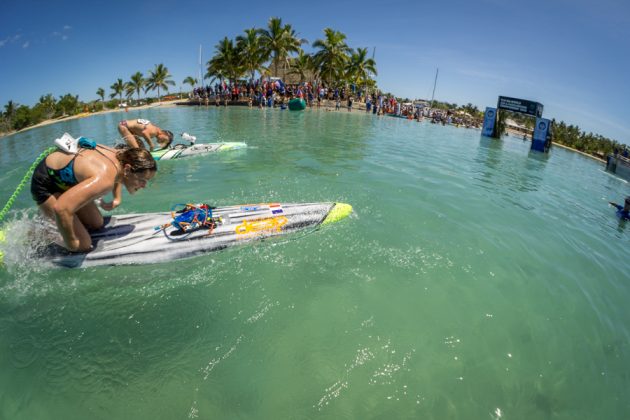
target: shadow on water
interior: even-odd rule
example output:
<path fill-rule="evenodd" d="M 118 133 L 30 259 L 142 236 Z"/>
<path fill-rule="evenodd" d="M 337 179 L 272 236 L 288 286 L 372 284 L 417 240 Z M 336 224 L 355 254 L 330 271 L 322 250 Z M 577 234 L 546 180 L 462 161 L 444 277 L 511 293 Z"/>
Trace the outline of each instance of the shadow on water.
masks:
<path fill-rule="evenodd" d="M 482 188 L 492 194 L 499 194 L 501 198 L 527 210 L 534 208 L 518 196 L 523 193 L 529 193 L 538 191 L 544 182 L 544 172 L 549 158 L 548 154 L 529 151 L 526 155 L 520 153 L 520 149 L 513 149 L 509 143 L 510 139 L 497 139 L 481 136 L 475 160 L 478 168 L 474 176 Z"/>
<path fill-rule="evenodd" d="M 475 179 L 481 181 L 481 186 L 485 188 L 493 184 L 492 179 L 497 175 L 501 160 L 503 143 L 500 139 L 496 139 L 484 136 L 480 136 L 479 146 L 477 150 L 477 155 L 474 162 L 482 169 L 476 173 Z"/>
<path fill-rule="evenodd" d="M 617 230 L 618 233 L 622 233 L 625 231 L 628 221 L 624 219 L 618 219 Z"/>
<path fill-rule="evenodd" d="M 545 167 L 549 160 L 549 153 L 544 153 L 536 151 L 529 150 L 528 154 L 528 158 L 527 163 L 528 161 L 527 169 L 531 169 L 538 170 Z"/>

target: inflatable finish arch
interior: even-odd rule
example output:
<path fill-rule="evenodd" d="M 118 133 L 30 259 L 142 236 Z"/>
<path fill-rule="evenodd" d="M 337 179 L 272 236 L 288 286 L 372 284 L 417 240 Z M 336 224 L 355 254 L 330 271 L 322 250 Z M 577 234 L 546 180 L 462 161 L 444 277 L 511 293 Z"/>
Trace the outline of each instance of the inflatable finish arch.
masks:
<path fill-rule="evenodd" d="M 543 152 L 548 152 L 551 141 L 549 137 L 551 125 L 551 120 L 542 118 L 543 108 L 543 104 L 536 102 L 515 98 L 499 96 L 496 108 L 487 107 L 484 116 L 484 121 L 482 131 L 482 135 L 490 137 L 497 137 L 496 128 L 496 123 L 498 114 L 501 109 L 533 116 L 536 117 L 536 121 L 532 141 L 531 150 Z"/>

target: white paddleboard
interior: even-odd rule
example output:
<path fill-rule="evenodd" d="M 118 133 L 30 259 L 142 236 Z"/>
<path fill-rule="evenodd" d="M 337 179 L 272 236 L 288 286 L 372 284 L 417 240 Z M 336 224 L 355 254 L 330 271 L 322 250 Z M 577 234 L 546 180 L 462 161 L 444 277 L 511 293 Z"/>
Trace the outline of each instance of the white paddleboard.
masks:
<path fill-rule="evenodd" d="M 242 149 L 246 148 L 248 144 L 241 142 L 226 142 L 222 143 L 216 143 L 198 144 L 190 145 L 178 144 L 171 148 L 167 149 L 162 149 L 151 152 L 151 153 L 155 160 L 166 160 L 182 158 L 211 153 Z"/>
<path fill-rule="evenodd" d="M 104 228 L 92 234 L 94 249 L 87 253 L 71 253 L 55 243 L 41 247 L 36 259 L 55 265 L 69 267 L 89 267 L 107 265 L 143 264 L 171 261 L 214 251 L 268 237 L 281 235 L 338 221 L 348 216 L 352 211 L 352 206 L 342 203 L 313 203 L 297 204 L 265 203 L 215 208 L 212 213 L 221 220 L 212 231 L 204 228 L 187 233 L 183 233 L 172 226 L 162 230 L 155 228 L 169 223 L 173 220 L 171 212 L 119 215 L 113 216 L 107 219 Z"/>

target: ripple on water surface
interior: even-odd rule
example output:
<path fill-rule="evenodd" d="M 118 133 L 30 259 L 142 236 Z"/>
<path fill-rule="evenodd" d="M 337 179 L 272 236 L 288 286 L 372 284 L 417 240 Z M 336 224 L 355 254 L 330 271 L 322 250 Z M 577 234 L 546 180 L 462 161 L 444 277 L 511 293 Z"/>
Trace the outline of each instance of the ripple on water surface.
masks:
<path fill-rule="evenodd" d="M 42 418 L 225 418 L 621 418 L 628 410 L 630 351 L 628 326 L 628 226 L 617 221 L 608 203 L 630 194 L 629 185 L 601 171 L 601 164 L 556 147 L 548 156 L 529 152 L 529 143 L 510 138 L 497 140 L 480 137 L 478 131 L 357 113 L 312 111 L 293 113 L 269 110 L 205 107 L 130 111 L 125 118 L 148 118 L 175 132 L 191 132 L 201 141 L 246 141 L 248 150 L 161 163 L 159 173 L 148 188 L 133 197 L 126 194 L 118 213 L 161 211 L 181 202 L 198 201 L 214 204 L 337 201 L 353 204 L 354 216 L 312 233 L 256 243 L 187 260 L 153 265 L 74 270 L 33 266 L 29 246 L 22 239 L 36 222 L 29 195 L 21 195 L 9 217 L 6 268 L 0 274 L 0 383 L 0 417 L 15 419 Z M 21 174 L 56 135 L 65 131 L 109 142 L 117 137 L 116 124 L 121 115 L 102 115 L 44 127 L 2 139 L 0 193 L 8 198 Z"/>

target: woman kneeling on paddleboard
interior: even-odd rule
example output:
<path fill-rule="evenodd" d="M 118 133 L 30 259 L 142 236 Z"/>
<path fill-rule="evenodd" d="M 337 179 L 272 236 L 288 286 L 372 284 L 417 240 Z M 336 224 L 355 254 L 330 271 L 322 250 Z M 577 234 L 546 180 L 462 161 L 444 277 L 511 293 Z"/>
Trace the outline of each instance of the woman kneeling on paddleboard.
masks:
<path fill-rule="evenodd" d="M 63 238 L 65 245 L 70 251 L 86 252 L 92 249 L 92 243 L 89 231 L 101 229 L 104 223 L 103 217 L 94 202 L 112 191 L 113 201 L 108 203 L 101 201 L 100 205 L 105 210 L 111 210 L 121 203 L 122 184 L 131 195 L 145 187 L 157 170 L 157 164 L 148 150 L 137 148 L 117 150 L 100 145 L 91 144 L 87 147 L 80 148 L 76 154 L 56 151 L 47 156 L 35 169 L 31 184 L 31 193 L 39 208 L 45 215 L 56 221 L 58 229 Z"/>

